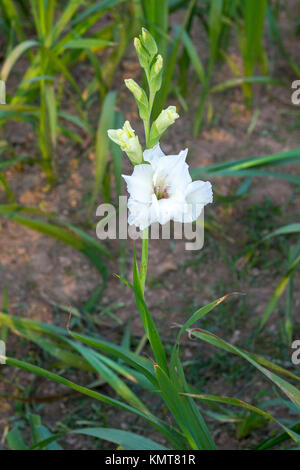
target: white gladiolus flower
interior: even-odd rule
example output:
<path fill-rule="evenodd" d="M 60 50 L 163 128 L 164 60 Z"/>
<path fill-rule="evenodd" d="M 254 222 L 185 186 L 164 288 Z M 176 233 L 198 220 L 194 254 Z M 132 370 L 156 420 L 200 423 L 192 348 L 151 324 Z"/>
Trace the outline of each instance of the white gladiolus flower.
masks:
<path fill-rule="evenodd" d="M 126 182 L 130 197 L 128 202 L 129 214 L 128 222 L 130 225 L 134 224 L 142 230 L 150 225 L 154 222 L 158 222 L 164 224 L 171 220 L 184 223 L 195 221 L 201 213 L 204 206 L 212 202 L 213 198 L 211 183 L 202 181 L 192 181 L 186 160 L 188 150 L 181 151 L 178 155 L 165 155 L 158 144 L 154 147 L 143 152 L 143 160 L 150 163 L 136 165 L 131 176 L 122 175 Z"/>

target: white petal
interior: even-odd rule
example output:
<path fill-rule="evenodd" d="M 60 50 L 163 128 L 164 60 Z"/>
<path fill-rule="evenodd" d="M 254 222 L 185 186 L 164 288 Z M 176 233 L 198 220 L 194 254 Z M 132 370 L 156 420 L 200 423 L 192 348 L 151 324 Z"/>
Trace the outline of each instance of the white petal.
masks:
<path fill-rule="evenodd" d="M 159 207 L 158 222 L 163 225 L 169 221 L 171 220 L 173 213 L 173 206 L 169 199 L 161 199 L 159 202 Z"/>
<path fill-rule="evenodd" d="M 131 225 L 135 225 L 141 229 L 139 230 L 142 230 L 151 224 L 151 206 L 148 204 L 140 203 L 142 202 L 137 202 L 130 198 L 128 202 L 129 213 L 128 222 Z"/>
<path fill-rule="evenodd" d="M 158 221 L 159 217 L 159 200 L 158 202 L 157 197 L 154 192 L 152 196 L 151 209 L 151 223 L 156 222 Z"/>
<path fill-rule="evenodd" d="M 159 143 L 150 149 L 148 149 L 143 152 L 143 156 L 144 160 L 149 162 L 153 168 L 157 168 L 156 167 L 159 161 L 162 157 L 165 157 L 165 155 L 162 151 L 160 147 L 160 144 Z"/>
<path fill-rule="evenodd" d="M 213 202 L 213 195 L 211 183 L 199 180 L 191 183 L 189 185 L 187 189 L 186 196 L 186 200 L 187 202 L 198 203 L 205 205 Z"/>
<path fill-rule="evenodd" d="M 136 200 L 142 202 L 146 202 L 150 203 L 151 201 L 153 190 L 153 171 L 151 165 L 145 164 L 136 165 L 133 172 L 131 176 L 122 175 L 125 180 L 127 184 L 127 189 L 131 197 Z"/>
<path fill-rule="evenodd" d="M 182 151 L 177 155 L 172 155 L 166 156 L 159 161 L 153 177 L 155 184 L 156 181 L 165 180 L 168 187 L 169 194 L 179 200 L 183 199 L 186 192 L 187 187 L 191 182 L 192 180 L 189 172 L 187 163 L 185 161 L 188 149 Z"/>
<path fill-rule="evenodd" d="M 178 204 L 176 200 L 175 200 L 171 198 L 167 199 L 162 199 L 158 201 L 159 209 L 158 217 L 158 221 L 160 224 L 164 224 L 171 220 L 177 220 L 182 211 L 182 204 Z"/>
<path fill-rule="evenodd" d="M 186 203 L 184 209 L 183 223 L 191 222 L 195 221 L 200 215 L 205 205 L 213 201 L 213 195 L 212 190 L 211 183 L 202 181 L 195 181 L 190 184 L 187 189 L 186 198 Z"/>

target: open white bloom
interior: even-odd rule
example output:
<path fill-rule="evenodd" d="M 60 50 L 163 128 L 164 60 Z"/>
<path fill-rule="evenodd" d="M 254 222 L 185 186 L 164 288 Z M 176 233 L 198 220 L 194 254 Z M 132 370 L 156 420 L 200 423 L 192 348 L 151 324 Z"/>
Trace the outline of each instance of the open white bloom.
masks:
<path fill-rule="evenodd" d="M 143 156 L 145 161 L 150 163 L 136 165 L 131 176 L 122 175 L 126 182 L 130 197 L 128 202 L 129 214 L 128 222 L 130 225 L 134 224 L 142 230 L 150 225 L 154 222 L 158 222 L 164 224 L 171 220 L 184 223 L 195 221 L 201 213 L 205 205 L 212 202 L 213 198 L 211 183 L 202 181 L 192 181 L 186 160 L 188 150 L 181 151 L 178 155 L 164 155 L 158 143 L 155 147 L 144 151 Z"/>
<path fill-rule="evenodd" d="M 108 130 L 108 135 L 111 140 L 119 145 L 123 151 L 125 151 L 133 165 L 138 164 L 142 162 L 142 148 L 139 142 L 138 136 L 135 135 L 135 132 L 130 125 L 129 121 L 125 121 L 122 129 L 112 129 Z"/>

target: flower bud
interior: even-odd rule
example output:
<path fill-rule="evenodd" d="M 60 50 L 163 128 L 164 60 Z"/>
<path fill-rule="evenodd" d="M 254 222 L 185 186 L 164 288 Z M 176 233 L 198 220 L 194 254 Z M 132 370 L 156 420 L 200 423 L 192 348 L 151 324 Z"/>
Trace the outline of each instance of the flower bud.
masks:
<path fill-rule="evenodd" d="M 147 119 L 149 112 L 148 107 L 149 109 L 148 100 L 145 91 L 132 79 L 125 79 L 125 84 L 130 91 L 131 91 L 135 98 L 138 106 L 139 112 L 141 119 Z"/>
<path fill-rule="evenodd" d="M 143 98 L 145 92 L 144 91 L 133 79 L 125 79 L 125 84 L 127 88 L 131 91 L 137 101 L 141 101 Z"/>
<path fill-rule="evenodd" d="M 135 37 L 134 40 L 134 46 L 136 50 L 137 53 L 140 53 L 142 48 L 141 44 L 141 40 L 140 42 L 139 38 Z"/>
<path fill-rule="evenodd" d="M 172 125 L 179 116 L 177 112 L 176 111 L 176 107 L 174 106 L 169 106 L 167 109 L 163 110 L 155 121 L 154 123 L 156 127 L 158 132 L 161 134 L 171 125 Z"/>
<path fill-rule="evenodd" d="M 179 116 L 176 111 L 176 106 L 170 106 L 161 112 L 158 117 L 154 122 L 151 128 L 150 137 L 150 141 L 149 146 L 151 147 L 155 145 L 159 140 L 161 136 L 175 121 Z"/>
<path fill-rule="evenodd" d="M 144 46 L 148 52 L 151 57 L 151 59 L 157 54 L 158 50 L 156 43 L 153 37 L 149 32 L 149 31 L 144 28 L 142 28 L 142 37 L 144 45 Z"/>
<path fill-rule="evenodd" d="M 134 40 L 134 44 L 139 60 L 141 67 L 145 68 L 144 69 L 148 68 L 149 64 L 149 57 L 146 50 L 144 48 L 139 38 L 135 38 Z"/>
<path fill-rule="evenodd" d="M 130 125 L 129 121 L 125 121 L 122 129 L 116 129 L 118 130 L 112 129 L 108 130 L 108 135 L 111 140 L 120 146 L 122 150 L 126 152 L 132 164 L 134 165 L 142 163 L 143 157 L 142 147 L 139 142 L 138 136 L 135 135 L 135 132 Z"/>
<path fill-rule="evenodd" d="M 156 58 L 154 63 L 151 68 L 150 75 L 150 85 L 151 91 L 155 93 L 161 88 L 162 78 L 163 59 L 161 55 L 159 53 Z"/>
<path fill-rule="evenodd" d="M 153 68 L 155 75 L 159 75 L 163 67 L 163 59 L 161 55 L 159 53 L 154 64 Z"/>

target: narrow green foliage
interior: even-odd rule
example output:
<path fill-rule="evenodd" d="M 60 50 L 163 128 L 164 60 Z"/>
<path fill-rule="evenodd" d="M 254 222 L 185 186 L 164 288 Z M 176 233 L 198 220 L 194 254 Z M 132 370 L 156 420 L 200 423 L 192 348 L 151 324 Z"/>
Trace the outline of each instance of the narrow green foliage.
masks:
<path fill-rule="evenodd" d="M 109 140 L 107 134 L 108 129 L 112 127 L 115 121 L 115 110 L 116 92 L 110 92 L 106 97 L 103 105 L 102 110 L 99 121 L 98 126 L 96 138 L 95 159 L 95 179 L 93 193 L 90 205 L 90 214 L 94 207 L 94 205 L 99 194 L 104 178 L 107 167 L 108 156 L 109 146 Z"/>
<path fill-rule="evenodd" d="M 260 63 L 261 65 L 265 63 L 265 56 L 262 39 L 263 39 L 264 23 L 266 10 L 267 0 L 245 0 L 242 5 L 244 18 L 244 25 L 239 33 L 245 76 L 250 77 L 254 75 L 256 65 Z M 252 91 L 251 84 L 245 83 L 242 86 L 247 106 L 250 106 L 252 101 Z"/>

